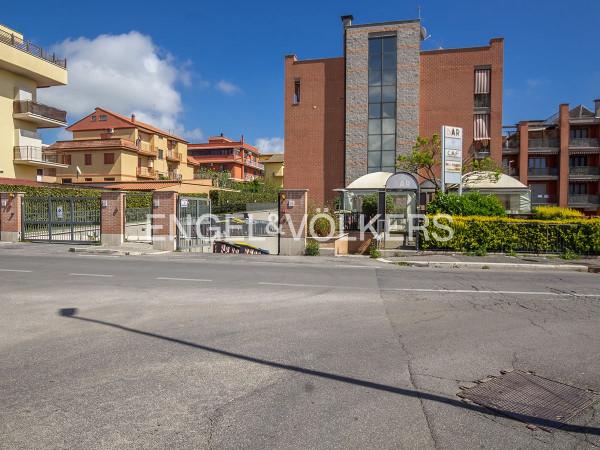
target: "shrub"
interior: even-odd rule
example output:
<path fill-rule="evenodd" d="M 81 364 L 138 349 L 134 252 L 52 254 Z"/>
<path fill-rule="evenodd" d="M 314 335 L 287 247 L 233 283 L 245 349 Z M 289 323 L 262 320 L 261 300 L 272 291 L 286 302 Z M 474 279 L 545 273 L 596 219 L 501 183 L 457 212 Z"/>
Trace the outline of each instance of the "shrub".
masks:
<path fill-rule="evenodd" d="M 533 208 L 533 218 L 541 220 L 568 220 L 575 219 L 584 218 L 584 214 L 582 212 L 569 208 L 565 208 L 554 206 L 540 206 Z"/>
<path fill-rule="evenodd" d="M 102 190 L 91 188 L 78 187 L 56 186 L 48 186 L 38 187 L 22 185 L 10 185 L 0 184 L 0 192 L 23 192 L 26 197 L 54 197 L 58 198 L 69 197 L 100 197 Z"/>
<path fill-rule="evenodd" d="M 370 258 L 376 259 L 381 257 L 381 252 L 377 247 L 376 245 L 371 245 L 369 250 Z"/>
<path fill-rule="evenodd" d="M 549 221 L 488 217 L 453 217 L 453 222 L 450 226 L 454 233 L 453 238 L 445 242 L 438 241 L 432 238 L 432 231 L 441 237 L 447 236 L 447 232 L 436 228 L 432 220 L 426 229 L 430 239 L 426 239 L 422 231 L 420 239 L 422 249 L 435 249 L 474 253 L 493 252 L 504 252 L 513 253 L 517 251 L 534 253 L 593 254 L 600 254 L 600 219 L 575 219 L 571 221 Z M 448 224 L 440 218 L 439 223 Z"/>
<path fill-rule="evenodd" d="M 217 214 L 238 212 L 247 210 L 247 204 L 260 203 L 276 203 L 278 200 L 278 189 L 277 187 L 255 181 L 248 183 L 231 182 L 231 188 L 237 191 L 222 191 L 214 190 L 210 192 L 210 196 L 212 204 L 213 213 Z"/>
<path fill-rule="evenodd" d="M 428 214 L 435 214 L 439 213 L 448 214 L 454 216 L 505 216 L 506 212 L 504 206 L 500 200 L 493 195 L 484 195 L 476 191 L 471 191 L 460 196 L 452 193 L 437 193 L 436 198 L 426 206 Z"/>
<path fill-rule="evenodd" d="M 319 243 L 316 241 L 311 240 L 307 242 L 305 249 L 305 254 L 308 256 L 317 256 L 320 254 Z"/>

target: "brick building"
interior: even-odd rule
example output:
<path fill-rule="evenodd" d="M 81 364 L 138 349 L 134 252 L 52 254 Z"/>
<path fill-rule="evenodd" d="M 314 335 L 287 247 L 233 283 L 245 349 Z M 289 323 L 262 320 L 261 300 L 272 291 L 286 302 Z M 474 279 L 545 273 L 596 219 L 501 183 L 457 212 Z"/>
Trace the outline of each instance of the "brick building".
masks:
<path fill-rule="evenodd" d="M 379 171 L 394 172 L 397 155 L 410 152 L 418 136 L 439 133 L 442 125 L 460 126 L 464 129 L 464 158 L 491 156 L 500 164 L 502 156 L 503 39 L 492 39 L 487 47 L 426 51 L 420 50 L 424 32 L 419 20 L 354 25 L 351 16 L 343 16 L 342 20 L 344 39 L 344 56 L 302 61 L 292 54 L 285 57 L 285 110 L 286 188 L 308 188 L 311 201 L 317 204 L 331 201 L 335 195 L 334 189 L 343 187 L 365 174 Z"/>
<path fill-rule="evenodd" d="M 259 149 L 244 142 L 243 135 L 239 141 L 234 141 L 222 135 L 210 137 L 207 143 L 188 144 L 188 161 L 193 162 L 198 168 L 213 170 L 219 172 L 229 172 L 231 178 L 237 181 L 251 181 L 264 175 L 264 165 L 259 161 L 260 153 Z"/>
<path fill-rule="evenodd" d="M 532 205 L 557 205 L 563 207 L 570 207 L 583 211 L 589 215 L 598 215 L 600 211 L 600 100 L 595 100 L 595 107 L 590 109 L 582 105 L 572 108 L 567 104 L 560 105 L 557 113 L 546 120 L 537 120 L 523 121 L 513 127 L 508 126 L 502 151 L 502 162 L 505 173 L 519 178 L 521 182 L 529 186 L 532 193 Z"/>

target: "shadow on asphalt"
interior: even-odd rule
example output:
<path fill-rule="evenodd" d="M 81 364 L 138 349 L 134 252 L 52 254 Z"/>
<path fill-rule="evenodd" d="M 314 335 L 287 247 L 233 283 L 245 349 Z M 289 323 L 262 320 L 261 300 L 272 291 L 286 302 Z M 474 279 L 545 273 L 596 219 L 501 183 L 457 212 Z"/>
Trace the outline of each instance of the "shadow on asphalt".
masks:
<path fill-rule="evenodd" d="M 78 308 L 63 308 L 58 311 L 59 316 L 102 325 L 148 337 L 154 338 L 196 349 L 270 367 L 282 369 L 316 377 L 327 379 L 400 395 L 432 401 L 488 415 L 500 414 L 505 415 L 504 410 L 492 410 L 476 405 L 431 393 L 381 384 L 369 381 L 276 362 L 224 350 L 150 332 L 135 329 L 102 320 L 78 316 Z M 595 427 L 575 425 L 528 415 L 518 415 L 511 412 L 511 418 L 515 418 L 525 423 L 548 428 L 559 429 L 563 431 L 593 435 L 600 435 L 600 428 Z"/>

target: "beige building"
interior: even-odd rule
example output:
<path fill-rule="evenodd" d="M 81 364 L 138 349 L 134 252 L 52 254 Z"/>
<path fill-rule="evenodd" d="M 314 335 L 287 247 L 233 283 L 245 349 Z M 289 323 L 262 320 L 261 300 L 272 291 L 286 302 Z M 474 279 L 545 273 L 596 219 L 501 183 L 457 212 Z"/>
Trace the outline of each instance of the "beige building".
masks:
<path fill-rule="evenodd" d="M 0 24 L 0 178 L 12 178 L 42 181 L 43 170 L 48 168 L 61 170 L 66 169 L 66 165 L 58 163 L 53 156 L 46 156 L 42 150 L 43 144 L 37 128 L 52 128 L 66 126 L 66 112 L 37 102 L 37 89 L 67 84 L 66 60 L 57 58 L 43 49 L 25 40 L 22 34 Z"/>
<path fill-rule="evenodd" d="M 128 117 L 98 107 L 91 113 L 66 129 L 74 134 L 71 141 L 59 141 L 45 149 L 45 155 L 63 162 L 69 166 L 49 169 L 45 172 L 46 180 L 67 184 L 72 183 L 98 183 L 132 181 L 165 180 L 193 180 L 193 167 L 197 164 L 187 159 L 187 142 L 181 138 L 144 122 L 136 120 L 135 115 Z"/>
<path fill-rule="evenodd" d="M 283 188 L 284 176 L 284 154 L 260 154 L 260 161 L 264 166 L 264 178 L 266 182 Z"/>

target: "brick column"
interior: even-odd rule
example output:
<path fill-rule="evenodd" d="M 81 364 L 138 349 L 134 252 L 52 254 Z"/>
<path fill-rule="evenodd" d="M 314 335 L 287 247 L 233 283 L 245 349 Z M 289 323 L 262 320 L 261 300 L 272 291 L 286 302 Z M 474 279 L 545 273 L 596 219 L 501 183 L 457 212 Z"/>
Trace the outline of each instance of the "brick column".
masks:
<path fill-rule="evenodd" d="M 152 222 L 152 236 L 153 248 L 157 250 L 172 251 L 176 251 L 176 221 L 177 213 L 178 193 L 173 191 L 156 191 L 153 193 Z"/>
<path fill-rule="evenodd" d="M 528 122 L 520 122 L 518 126 L 520 142 L 519 149 L 519 179 L 523 184 L 528 185 Z"/>
<path fill-rule="evenodd" d="M 561 104 L 559 111 L 560 142 L 559 165 L 558 198 L 558 205 L 561 207 L 568 207 L 569 172 L 569 143 L 570 135 L 569 112 L 569 104 Z"/>
<path fill-rule="evenodd" d="M 19 192 L 15 193 L 0 193 L 0 241 L 17 242 L 21 241 L 22 225 L 22 206 L 24 193 Z"/>
<path fill-rule="evenodd" d="M 107 246 L 121 246 L 124 242 L 125 212 L 125 192 L 115 191 L 117 192 L 103 192 L 101 196 L 101 244 Z"/>
<path fill-rule="evenodd" d="M 279 223 L 280 227 L 279 246 L 279 254 L 291 256 L 304 254 L 306 245 L 306 236 L 308 227 L 307 218 L 307 189 L 286 189 L 279 192 Z"/>

